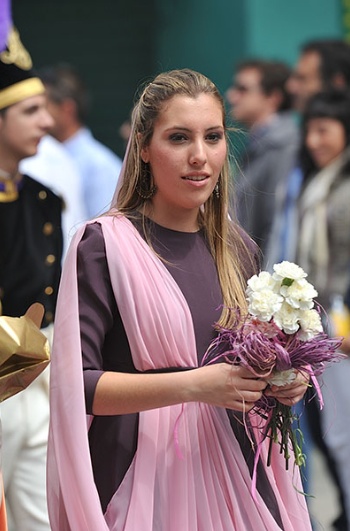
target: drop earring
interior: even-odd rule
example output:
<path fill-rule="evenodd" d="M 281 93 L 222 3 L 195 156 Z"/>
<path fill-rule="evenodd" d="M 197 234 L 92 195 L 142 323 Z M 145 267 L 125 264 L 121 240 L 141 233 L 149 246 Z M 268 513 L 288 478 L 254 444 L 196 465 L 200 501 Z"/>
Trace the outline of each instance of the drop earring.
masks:
<path fill-rule="evenodd" d="M 148 163 L 143 163 L 144 167 L 142 172 L 143 174 L 138 185 L 136 187 L 137 192 L 140 197 L 146 200 L 152 198 L 156 192 L 157 188 L 153 181 L 153 177 L 151 173 L 150 168 Z"/>
<path fill-rule="evenodd" d="M 220 190 L 219 181 L 218 181 L 215 186 L 213 191 L 214 195 L 216 198 L 217 199 L 221 198 L 220 197 Z"/>

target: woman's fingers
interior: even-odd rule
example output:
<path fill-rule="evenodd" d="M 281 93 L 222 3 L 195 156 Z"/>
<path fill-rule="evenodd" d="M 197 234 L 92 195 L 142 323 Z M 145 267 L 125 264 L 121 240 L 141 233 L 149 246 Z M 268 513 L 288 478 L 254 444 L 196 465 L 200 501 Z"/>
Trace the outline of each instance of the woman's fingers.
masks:
<path fill-rule="evenodd" d="M 196 380 L 194 391 L 196 400 L 205 402 L 214 405 L 240 411 L 249 411 L 254 405 L 256 401 L 260 399 L 267 384 L 263 379 L 256 379 L 252 373 L 243 367 L 225 363 L 221 363 L 203 367 L 197 371 L 195 375 L 191 371 Z"/>
<path fill-rule="evenodd" d="M 265 394 L 266 396 L 270 396 L 275 398 L 285 405 L 293 405 L 300 401 L 303 397 L 307 389 L 310 378 L 308 372 L 298 371 L 295 379 L 292 383 L 284 386 L 279 386 L 273 385 L 266 389 Z"/>
<path fill-rule="evenodd" d="M 243 411 L 247 412 L 254 407 L 255 403 L 262 397 L 262 393 L 266 389 L 267 383 L 262 379 L 257 378 L 248 370 L 243 367 L 234 365 L 227 365 L 226 370 L 228 373 L 228 380 L 229 384 L 227 390 L 227 401 L 224 406 L 224 407 L 242 412 Z"/>

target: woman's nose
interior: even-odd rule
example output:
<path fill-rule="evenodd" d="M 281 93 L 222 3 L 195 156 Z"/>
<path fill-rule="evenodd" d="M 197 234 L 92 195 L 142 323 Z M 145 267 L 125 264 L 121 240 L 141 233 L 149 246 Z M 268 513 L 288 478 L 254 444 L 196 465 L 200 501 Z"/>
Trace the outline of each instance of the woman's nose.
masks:
<path fill-rule="evenodd" d="M 191 164 L 195 164 L 202 165 L 206 163 L 207 159 L 205 146 L 203 142 L 201 141 L 197 141 L 195 142 L 194 142 L 191 148 L 190 158 L 190 162 Z"/>

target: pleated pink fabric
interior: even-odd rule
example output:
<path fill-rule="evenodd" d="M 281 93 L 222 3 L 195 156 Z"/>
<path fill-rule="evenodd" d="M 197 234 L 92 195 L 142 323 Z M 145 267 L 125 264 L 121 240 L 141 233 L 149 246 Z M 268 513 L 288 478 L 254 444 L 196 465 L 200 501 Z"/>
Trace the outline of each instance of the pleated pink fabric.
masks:
<path fill-rule="evenodd" d="M 252 482 L 238 443 L 234 436 L 225 410 L 200 403 L 191 403 L 152 410 L 140 414 L 137 452 L 124 480 L 109 504 L 106 514 L 102 514 L 97 491 L 93 479 L 87 436 L 89 420 L 85 414 L 78 312 L 76 269 L 76 249 L 84 231 L 82 227 L 75 236 L 66 259 L 59 294 L 51 368 L 51 418 L 48 455 L 48 500 L 51 526 L 53 531 L 216 531 L 274 531 L 280 529 L 258 493 L 252 497 Z M 198 366 L 193 325 L 187 302 L 169 272 L 126 218 L 117 214 L 97 219 L 102 226 L 111 281 L 121 315 L 129 340 L 135 366 L 139 371 L 175 366 Z M 311 531 L 305 499 L 296 489 L 301 489 L 299 471 L 286 472 L 276 444 L 271 466 L 267 470 L 279 507 L 285 531 Z M 266 447 L 261 451 L 266 460 Z"/>
<path fill-rule="evenodd" d="M 6 512 L 5 499 L 3 487 L 3 483 L 1 471 L 0 472 L 0 531 L 7 531 L 8 527 L 7 526 L 7 519 Z"/>

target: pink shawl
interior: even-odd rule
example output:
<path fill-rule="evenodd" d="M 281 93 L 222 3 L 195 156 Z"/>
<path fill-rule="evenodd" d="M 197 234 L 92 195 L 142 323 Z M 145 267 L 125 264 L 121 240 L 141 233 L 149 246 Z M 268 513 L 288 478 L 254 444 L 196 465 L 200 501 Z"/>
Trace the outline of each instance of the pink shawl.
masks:
<path fill-rule="evenodd" d="M 85 414 L 80 337 L 79 331 L 76 261 L 76 249 L 84 231 L 82 227 L 75 236 L 66 259 L 59 294 L 51 368 L 51 417 L 48 456 L 48 502 L 52 531 L 236 531 L 277 531 L 279 527 L 258 493 L 253 500 L 250 475 L 238 443 L 234 436 L 225 410 L 200 403 L 181 404 L 140 413 L 137 452 L 123 481 L 103 515 L 93 477 L 87 437 L 89 420 Z M 98 218 L 105 239 L 107 260 L 113 289 L 129 341 L 135 367 L 140 371 L 169 366 L 197 366 L 197 359 L 193 325 L 187 302 L 169 272 L 126 218 L 114 215 Z M 304 496 L 297 493 L 296 487 L 301 490 L 299 474 L 285 471 L 283 461 L 275 444 L 272 466 L 266 470 L 278 503 L 285 531 L 311 531 Z M 265 446 L 261 457 L 267 459 Z"/>
<path fill-rule="evenodd" d="M 0 475 L 0 531 L 7 531 L 8 527 L 7 526 L 7 521 L 6 512 L 5 499 L 3 486 L 3 482 L 1 472 Z"/>

